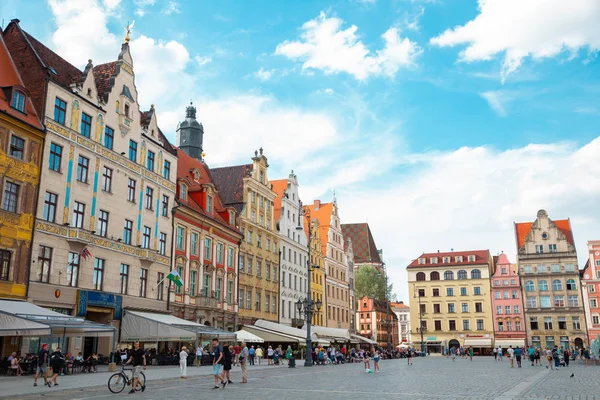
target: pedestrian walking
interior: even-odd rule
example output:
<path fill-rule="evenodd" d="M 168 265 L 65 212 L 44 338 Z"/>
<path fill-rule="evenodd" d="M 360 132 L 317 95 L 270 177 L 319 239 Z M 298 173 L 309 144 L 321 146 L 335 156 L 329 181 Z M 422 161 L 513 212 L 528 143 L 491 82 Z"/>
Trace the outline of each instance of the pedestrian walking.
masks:
<path fill-rule="evenodd" d="M 242 378 L 241 383 L 243 384 L 247 383 L 247 367 L 249 355 L 249 351 L 245 342 L 243 342 L 242 345 L 240 360 L 241 367 L 242 373 Z"/>
<path fill-rule="evenodd" d="M 225 383 L 230 384 L 234 384 L 231 380 L 230 373 L 230 371 L 232 367 L 233 355 L 230 350 L 229 346 L 225 345 L 223 348 L 223 365 L 222 380 L 227 382 Z"/>
<path fill-rule="evenodd" d="M 50 364 L 52 368 L 53 372 L 53 376 L 47 383 L 48 387 L 51 387 L 51 382 L 55 386 L 59 386 L 57 379 L 59 372 L 63 366 L 65 359 L 64 355 L 61 351 L 60 347 L 57 347 L 55 351 L 51 354 L 50 359 Z"/>
<path fill-rule="evenodd" d="M 146 370 L 146 358 L 144 350 L 140 348 L 140 343 L 135 341 L 134 345 L 134 349 L 129 352 L 129 358 L 125 365 L 133 363 L 132 377 L 133 377 L 132 389 L 130 390 L 129 394 L 135 394 L 137 385 L 140 384 L 142 388 L 142 392 L 146 391 L 145 390 L 145 381 L 143 385 L 139 382 L 139 375 L 142 369 Z"/>
<path fill-rule="evenodd" d="M 259 366 L 261 363 L 261 359 L 262 359 L 264 355 L 264 351 L 263 351 L 262 347 L 258 346 L 255 353 L 257 360 L 258 358 Z"/>
<path fill-rule="evenodd" d="M 219 344 L 219 338 L 213 338 L 212 342 L 213 348 L 212 352 L 213 366 L 213 372 L 215 385 L 212 389 L 219 389 L 219 382 L 220 380 L 224 389 L 228 382 L 224 380 L 221 376 L 223 364 L 223 354 L 222 349 Z"/>
<path fill-rule="evenodd" d="M 498 351 L 497 348 L 494 348 L 493 351 L 495 361 L 497 361 L 497 354 L 498 356 L 497 351 Z"/>
<path fill-rule="evenodd" d="M 197 367 L 200 367 L 202 363 L 203 350 L 199 343 L 196 349 L 196 363 Z"/>
<path fill-rule="evenodd" d="M 241 352 L 241 347 L 237 342 L 233 348 L 234 352 L 233 365 L 235 366 L 239 364 L 239 360 Z"/>
<path fill-rule="evenodd" d="M 473 360 L 473 350 L 472 346 L 470 346 L 468 351 L 469 351 L 470 362 L 471 361 Z"/>
<path fill-rule="evenodd" d="M 412 352 L 410 348 L 409 348 L 406 354 L 407 356 L 407 363 L 408 365 L 412 365 Z"/>
<path fill-rule="evenodd" d="M 272 365 L 273 361 L 274 351 L 270 345 L 269 344 L 267 351 L 268 365 Z"/>
<path fill-rule="evenodd" d="M 41 349 L 38 354 L 38 363 L 36 368 L 36 372 L 34 378 L 34 386 L 37 386 L 37 380 L 40 375 L 43 377 L 45 385 L 48 385 L 47 374 L 47 368 L 49 360 L 48 344 L 43 344 Z"/>
<path fill-rule="evenodd" d="M 535 349 L 531 346 L 529 346 L 527 350 L 527 354 L 528 354 L 531 365 L 532 366 L 534 366 L 535 354 Z"/>
<path fill-rule="evenodd" d="M 555 370 L 556 369 L 558 369 L 560 365 L 560 360 L 559 356 L 558 347 L 555 345 L 552 351 L 552 357 L 554 361 Z"/>
<path fill-rule="evenodd" d="M 502 361 L 503 359 L 503 351 L 502 346 L 498 346 L 497 352 L 498 354 L 498 361 Z"/>
<path fill-rule="evenodd" d="M 188 354 L 186 346 L 182 346 L 181 350 L 179 354 L 180 374 L 180 378 L 182 379 L 186 379 L 187 377 L 187 362 Z"/>
<path fill-rule="evenodd" d="M 553 365 L 553 361 L 552 352 L 549 348 L 546 348 L 545 352 L 545 356 L 548 363 L 546 366 L 547 370 L 549 367 L 553 370 L 554 369 Z"/>
<path fill-rule="evenodd" d="M 256 350 L 253 345 L 252 345 L 250 349 L 249 350 L 249 364 L 251 365 L 255 365 L 255 362 Z"/>
<path fill-rule="evenodd" d="M 510 363 L 510 367 L 513 368 L 514 368 L 514 348 L 513 350 L 511 344 L 507 350 L 507 356 L 509 357 Z"/>
<path fill-rule="evenodd" d="M 373 360 L 374 364 L 374 371 L 375 373 L 379 373 L 380 371 L 379 363 L 381 355 L 378 349 L 377 351 L 376 349 Z"/>
<path fill-rule="evenodd" d="M 541 366 L 541 360 L 540 362 L 541 354 L 541 350 L 539 347 L 535 349 L 534 356 L 535 364 L 539 366 Z"/>
<path fill-rule="evenodd" d="M 521 368 L 522 356 L 522 348 L 518 347 L 514 350 L 515 359 L 516 357 L 517 367 L 520 368 Z"/>
<path fill-rule="evenodd" d="M 456 355 L 457 349 L 456 349 L 453 347 L 452 347 L 449 352 L 453 362 L 455 362 Z"/>
<path fill-rule="evenodd" d="M 568 348 L 563 351 L 563 359 L 565 363 L 566 368 L 567 367 L 569 366 L 570 358 L 571 355 L 569 350 Z"/>

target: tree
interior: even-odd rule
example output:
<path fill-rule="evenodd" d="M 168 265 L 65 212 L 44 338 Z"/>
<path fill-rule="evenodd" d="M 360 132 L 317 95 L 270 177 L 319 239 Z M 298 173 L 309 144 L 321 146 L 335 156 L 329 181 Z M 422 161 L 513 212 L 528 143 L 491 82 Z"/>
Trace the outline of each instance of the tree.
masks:
<path fill-rule="evenodd" d="M 355 293 L 357 300 L 365 296 L 381 300 L 386 300 L 386 289 L 385 285 L 386 281 L 385 275 L 380 273 L 376 268 L 369 266 L 363 266 L 358 269 L 355 275 Z M 387 293 L 389 301 L 392 301 L 392 297 L 393 284 L 388 282 Z"/>

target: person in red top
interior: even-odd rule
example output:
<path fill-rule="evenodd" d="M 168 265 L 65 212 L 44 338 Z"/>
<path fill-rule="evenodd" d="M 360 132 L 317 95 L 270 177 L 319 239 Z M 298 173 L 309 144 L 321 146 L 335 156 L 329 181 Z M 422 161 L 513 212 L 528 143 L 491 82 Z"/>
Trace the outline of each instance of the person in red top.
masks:
<path fill-rule="evenodd" d="M 234 365 L 238 365 L 239 363 L 239 357 L 241 353 L 241 348 L 238 342 L 237 344 L 233 347 L 234 353 Z"/>
<path fill-rule="evenodd" d="M 345 357 L 346 353 L 346 345 L 343 345 L 342 350 L 341 348 L 341 352 Z"/>

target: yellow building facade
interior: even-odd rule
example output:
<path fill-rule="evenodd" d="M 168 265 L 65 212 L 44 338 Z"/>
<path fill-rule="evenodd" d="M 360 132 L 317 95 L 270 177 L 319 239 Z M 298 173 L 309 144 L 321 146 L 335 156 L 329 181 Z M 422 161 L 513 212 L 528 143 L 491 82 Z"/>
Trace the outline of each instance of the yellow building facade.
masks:
<path fill-rule="evenodd" d="M 493 272 L 493 263 L 488 250 L 423 254 L 407 267 L 409 289 L 412 295 L 410 299 L 410 313 L 412 342 L 416 348 L 425 348 L 432 353 L 444 353 L 452 347 L 473 347 L 475 354 L 488 354 L 492 351 L 494 331 L 490 290 L 490 276 Z"/>
<path fill-rule="evenodd" d="M 326 312 L 327 308 L 325 294 L 325 283 L 324 264 L 322 250 L 322 243 L 320 233 L 320 228 L 318 219 L 312 219 L 312 234 L 310 240 L 311 256 L 310 265 L 312 269 L 310 273 L 311 277 L 311 299 L 315 301 L 321 300 L 322 306 L 320 311 L 312 315 L 312 325 L 326 326 Z"/>

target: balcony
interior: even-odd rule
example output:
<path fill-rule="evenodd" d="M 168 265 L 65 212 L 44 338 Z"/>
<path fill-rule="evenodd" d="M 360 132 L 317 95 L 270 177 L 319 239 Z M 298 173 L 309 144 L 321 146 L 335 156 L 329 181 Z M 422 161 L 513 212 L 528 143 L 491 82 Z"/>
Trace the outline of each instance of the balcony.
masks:
<path fill-rule="evenodd" d="M 216 309 L 217 307 L 217 300 L 215 297 L 197 296 L 196 297 L 196 306 Z"/>
<path fill-rule="evenodd" d="M 92 243 L 92 233 L 82 228 L 72 228 L 68 227 L 66 234 L 66 240 L 71 243 L 77 243 L 85 245 Z"/>
<path fill-rule="evenodd" d="M 120 113 L 119 118 L 119 125 L 122 131 L 127 132 L 131 131 L 133 121 L 125 115 Z"/>

